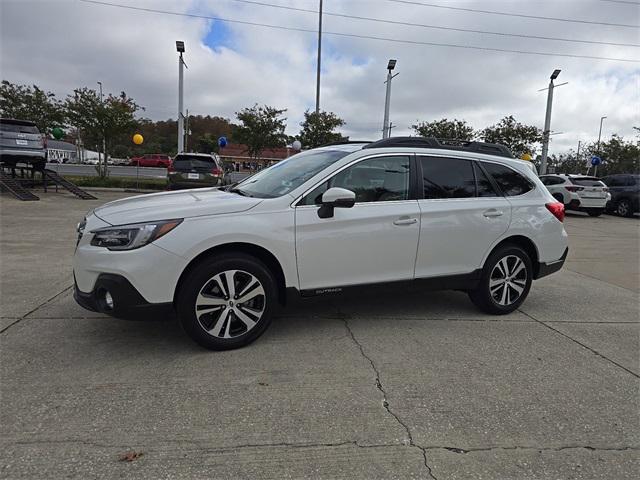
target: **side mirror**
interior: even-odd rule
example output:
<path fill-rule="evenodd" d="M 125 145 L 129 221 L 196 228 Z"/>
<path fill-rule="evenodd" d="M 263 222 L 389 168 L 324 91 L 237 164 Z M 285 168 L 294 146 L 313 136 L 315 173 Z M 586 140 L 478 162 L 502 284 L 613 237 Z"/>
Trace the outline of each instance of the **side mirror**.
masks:
<path fill-rule="evenodd" d="M 355 193 L 346 189 L 335 187 L 327 190 L 322 196 L 322 204 L 318 212 L 318 216 L 321 218 L 332 218 L 334 215 L 334 208 L 351 208 L 355 205 L 356 199 Z"/>

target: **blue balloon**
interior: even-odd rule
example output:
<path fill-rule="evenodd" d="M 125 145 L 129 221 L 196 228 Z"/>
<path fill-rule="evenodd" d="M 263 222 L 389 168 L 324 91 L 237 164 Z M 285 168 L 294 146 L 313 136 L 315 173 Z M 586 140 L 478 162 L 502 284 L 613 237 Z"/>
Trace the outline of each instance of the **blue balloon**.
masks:
<path fill-rule="evenodd" d="M 223 147 L 222 148 L 226 146 L 228 142 L 226 137 L 223 136 L 218 139 L 218 143 L 219 147 Z"/>

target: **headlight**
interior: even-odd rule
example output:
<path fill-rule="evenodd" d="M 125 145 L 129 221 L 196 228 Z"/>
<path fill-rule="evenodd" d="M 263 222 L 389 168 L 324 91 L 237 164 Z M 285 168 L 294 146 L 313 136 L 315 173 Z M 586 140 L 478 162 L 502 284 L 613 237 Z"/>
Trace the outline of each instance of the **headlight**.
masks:
<path fill-rule="evenodd" d="M 130 250 L 139 248 L 152 242 L 171 231 L 182 222 L 182 219 L 169 220 L 138 224 L 134 224 L 111 227 L 106 227 L 95 230 L 91 232 L 94 236 L 91 240 L 90 245 L 108 248 L 110 250 Z"/>

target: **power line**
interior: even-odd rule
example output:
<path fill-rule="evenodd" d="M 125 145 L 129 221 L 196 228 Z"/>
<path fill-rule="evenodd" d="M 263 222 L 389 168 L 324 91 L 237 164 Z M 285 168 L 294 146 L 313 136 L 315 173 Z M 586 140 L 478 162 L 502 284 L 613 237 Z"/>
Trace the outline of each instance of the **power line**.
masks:
<path fill-rule="evenodd" d="M 462 7 L 457 7 L 434 4 L 408 0 L 388 0 L 386 1 L 397 3 L 414 5 L 444 9 L 471 12 L 504 16 L 525 18 L 543 20 L 574 23 L 611 26 L 629 28 L 640 28 L 640 25 L 624 24 L 613 23 L 585 20 L 550 17 L 512 13 L 496 11 L 475 9 Z"/>
<path fill-rule="evenodd" d="M 526 38 L 541 40 L 549 40 L 576 43 L 593 44 L 628 47 L 640 47 L 640 44 L 619 43 L 611 42 L 573 39 L 556 37 L 551 37 L 490 31 L 468 29 L 452 27 L 445 27 L 437 25 L 415 23 L 382 19 L 369 17 L 328 12 L 324 11 L 322 15 L 337 17 L 360 20 L 397 25 L 419 27 L 430 29 L 492 35 L 500 36 Z M 319 14 L 317 10 L 272 4 L 268 3 L 250 0 L 231 0 L 236 2 L 282 9 L 301 12 Z"/>
<path fill-rule="evenodd" d="M 613 3 L 626 4 L 634 6 L 640 6 L 640 2 L 625 0 L 600 0 L 600 1 Z"/>
<path fill-rule="evenodd" d="M 640 60 L 619 58 L 603 57 L 586 55 L 568 54 L 522 50 L 516 50 L 485 47 L 470 45 L 417 41 L 365 35 L 323 31 L 325 35 L 374 40 L 415 45 L 434 46 L 508 53 L 524 54 L 542 56 L 562 57 L 625 62 L 640 63 Z M 169 11 L 111 3 L 97 0 L 79 0 L 84 3 L 94 4 L 152 13 L 164 14 L 225 22 L 283 30 L 294 31 L 317 34 L 317 30 L 292 27 L 239 20 L 195 14 Z"/>

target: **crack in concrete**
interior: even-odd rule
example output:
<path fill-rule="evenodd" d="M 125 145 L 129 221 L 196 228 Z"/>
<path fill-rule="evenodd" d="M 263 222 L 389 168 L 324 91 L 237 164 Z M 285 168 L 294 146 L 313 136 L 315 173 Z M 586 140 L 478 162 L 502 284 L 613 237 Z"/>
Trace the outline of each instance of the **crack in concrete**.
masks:
<path fill-rule="evenodd" d="M 530 318 L 531 318 L 541 325 L 555 332 L 572 341 L 596 355 L 620 368 L 629 373 L 635 377 L 640 379 L 640 375 L 634 372 L 626 367 L 611 359 L 594 349 L 579 341 L 559 330 L 536 318 L 532 315 L 527 313 L 520 309 L 517 310 Z"/>
<path fill-rule="evenodd" d="M 409 447 L 418 448 L 422 453 L 424 465 L 430 478 L 434 480 L 437 480 L 433 473 L 431 468 L 429 465 L 425 448 L 415 443 L 410 430 L 407 424 L 403 422 L 401 418 L 391 409 L 386 392 L 380 380 L 380 374 L 373 360 L 366 354 L 362 345 L 356 338 L 352 330 L 349 325 L 347 316 L 343 316 L 342 319 L 349 336 L 354 343 L 359 349 L 362 355 L 369 363 L 375 375 L 375 383 L 377 388 L 382 394 L 383 399 L 382 404 L 387 413 L 391 415 L 396 421 L 405 430 Z"/>
<path fill-rule="evenodd" d="M 13 322 L 1 330 L 0 329 L 0 334 L 2 334 L 10 328 L 15 325 L 19 323 L 30 315 L 51 302 L 71 289 L 74 286 L 72 285 L 66 287 L 62 290 L 38 305 L 34 308 L 25 314 L 18 318 Z"/>
<path fill-rule="evenodd" d="M 544 451 L 559 451 L 575 449 L 585 449 L 591 451 L 636 451 L 640 450 L 640 447 L 626 446 L 628 447 L 595 447 L 587 445 L 566 445 L 568 446 L 552 447 L 520 446 L 495 446 L 491 447 L 463 448 L 447 446 L 431 446 L 423 447 L 427 450 L 435 450 L 442 449 L 450 451 L 454 453 L 465 454 L 479 452 L 486 452 L 500 450 L 530 450 L 543 452 Z"/>

